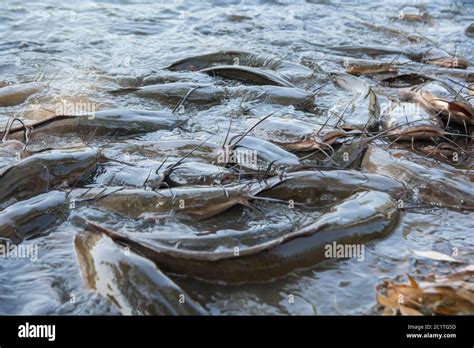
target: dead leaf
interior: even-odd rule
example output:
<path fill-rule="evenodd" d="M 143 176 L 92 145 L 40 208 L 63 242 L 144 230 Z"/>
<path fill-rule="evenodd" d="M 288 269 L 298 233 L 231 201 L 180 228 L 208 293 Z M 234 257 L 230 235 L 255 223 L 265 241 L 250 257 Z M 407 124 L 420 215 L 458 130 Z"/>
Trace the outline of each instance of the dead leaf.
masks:
<path fill-rule="evenodd" d="M 407 276 L 409 280 L 411 285 L 415 288 L 419 288 L 419 286 L 415 279 L 411 276 L 408 273 Z"/>
<path fill-rule="evenodd" d="M 386 307 L 382 313 L 382 315 L 387 316 L 396 316 L 397 314 L 397 310 L 393 308 L 390 308 Z"/>
<path fill-rule="evenodd" d="M 403 316 L 422 316 L 424 315 L 420 312 L 416 310 L 409 307 L 403 306 L 404 305 L 399 305 L 399 307 L 400 311 Z"/>
<path fill-rule="evenodd" d="M 392 298 L 387 297 L 381 294 L 377 294 L 377 301 L 379 304 L 389 308 L 396 309 L 398 308 L 398 302 Z"/>
<path fill-rule="evenodd" d="M 391 314 L 398 309 L 401 315 L 421 315 L 425 314 L 438 315 L 474 315 L 474 278 L 471 274 L 473 267 L 465 267 L 459 269 L 448 275 L 441 277 L 431 274 L 423 277 L 418 281 L 412 276 L 408 274 L 409 284 L 398 283 L 388 280 L 376 287 L 377 293 L 377 302 L 384 307 L 383 315 L 387 315 Z"/>

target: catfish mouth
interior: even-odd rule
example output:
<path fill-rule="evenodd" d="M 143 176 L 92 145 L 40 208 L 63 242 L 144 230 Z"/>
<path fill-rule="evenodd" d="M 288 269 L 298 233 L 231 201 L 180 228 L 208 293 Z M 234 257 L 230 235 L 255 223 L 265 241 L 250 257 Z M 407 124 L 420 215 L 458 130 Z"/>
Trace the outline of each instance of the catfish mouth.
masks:
<path fill-rule="evenodd" d="M 315 97 L 313 96 L 309 97 L 306 97 L 305 100 L 300 103 L 296 104 L 296 109 L 303 110 L 301 111 L 313 112 L 315 108 Z"/>
<path fill-rule="evenodd" d="M 444 136 L 444 131 L 439 128 L 433 126 L 425 125 L 421 125 L 419 126 L 411 127 L 404 129 L 391 131 L 389 136 L 404 140 L 419 139 L 424 139 L 428 140 L 434 137 L 440 137 Z"/>

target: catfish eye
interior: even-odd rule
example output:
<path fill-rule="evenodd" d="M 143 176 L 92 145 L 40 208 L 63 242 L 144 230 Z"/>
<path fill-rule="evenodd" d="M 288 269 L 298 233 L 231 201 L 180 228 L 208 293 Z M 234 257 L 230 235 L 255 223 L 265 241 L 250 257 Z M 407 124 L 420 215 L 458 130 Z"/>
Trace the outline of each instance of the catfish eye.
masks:
<path fill-rule="evenodd" d="M 301 135 L 300 137 L 300 141 L 305 141 L 309 140 L 309 136 L 307 135 Z"/>

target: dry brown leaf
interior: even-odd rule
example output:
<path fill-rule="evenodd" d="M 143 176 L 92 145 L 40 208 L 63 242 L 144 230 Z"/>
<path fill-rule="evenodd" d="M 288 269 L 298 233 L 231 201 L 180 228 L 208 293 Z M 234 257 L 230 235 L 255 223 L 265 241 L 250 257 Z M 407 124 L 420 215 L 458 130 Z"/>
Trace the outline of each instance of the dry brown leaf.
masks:
<path fill-rule="evenodd" d="M 472 276 L 473 268 L 469 266 L 461 269 L 457 272 L 442 277 L 430 275 L 423 277 L 422 281 L 418 281 L 410 275 L 408 275 L 409 284 L 397 283 L 390 281 L 386 281 L 377 288 L 377 302 L 385 308 L 383 314 L 386 315 L 393 314 L 394 310 L 398 309 L 402 315 L 422 315 L 422 313 L 428 314 L 447 315 L 470 315 L 474 314 L 474 284 Z"/>
<path fill-rule="evenodd" d="M 400 305 L 399 306 L 400 311 L 403 316 L 422 316 L 424 315 L 420 312 L 412 308 L 406 306 Z"/>
<path fill-rule="evenodd" d="M 392 298 L 387 297 L 381 294 L 377 294 L 377 302 L 381 305 L 388 308 L 397 309 L 398 307 L 398 302 Z"/>
<path fill-rule="evenodd" d="M 403 295 L 403 303 L 407 303 L 408 302 L 418 306 L 420 306 L 420 299 L 423 292 L 423 290 L 411 287 L 410 285 L 402 284 L 394 284 L 394 287 L 399 294 Z"/>
<path fill-rule="evenodd" d="M 435 308 L 434 313 L 438 314 L 439 315 L 455 315 L 462 314 L 457 310 L 453 309 L 453 308 L 442 305 Z"/>
<path fill-rule="evenodd" d="M 397 314 L 397 310 L 393 308 L 385 307 L 382 313 L 382 315 L 387 316 L 396 316 Z"/>
<path fill-rule="evenodd" d="M 462 288 L 457 291 L 457 295 L 460 297 L 465 299 L 473 304 L 474 304 L 474 293 L 472 290 L 464 288 Z"/>
<path fill-rule="evenodd" d="M 415 279 L 411 276 L 408 273 L 407 276 L 409 280 L 411 285 L 415 288 L 419 288 L 419 286 Z"/>

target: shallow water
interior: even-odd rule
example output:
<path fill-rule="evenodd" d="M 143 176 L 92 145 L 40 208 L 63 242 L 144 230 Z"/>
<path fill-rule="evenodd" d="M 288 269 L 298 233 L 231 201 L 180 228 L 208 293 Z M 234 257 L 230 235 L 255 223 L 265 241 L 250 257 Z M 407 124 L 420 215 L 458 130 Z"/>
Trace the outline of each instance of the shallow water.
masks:
<path fill-rule="evenodd" d="M 432 47 L 433 41 L 446 51 L 455 52 L 474 63 L 474 41 L 464 36 L 464 29 L 474 21 L 474 3 L 469 1 L 415 1 L 417 5 L 427 10 L 433 18 L 432 25 L 398 22 L 397 18 L 406 1 L 390 1 L 381 5 L 372 2 L 320 1 L 180 1 L 50 1 L 36 2 L 3 0 L 0 6 L 0 80 L 15 82 L 32 81 L 41 74 L 51 85 L 47 91 L 16 107 L 0 108 L 0 124 L 4 124 L 10 116 L 17 115 L 28 120 L 44 119 L 57 110 L 71 106 L 89 111 L 124 107 L 154 110 L 171 107 L 157 102 L 130 96 L 111 97 L 106 91 L 136 83 L 136 78 L 150 74 L 164 75 L 159 69 L 180 58 L 224 49 L 247 51 L 300 63 L 311 61 L 317 65 L 316 87 L 327 82 L 326 72 L 343 70 L 322 48 L 326 46 L 361 44 L 403 49 Z M 375 285 L 385 278 L 403 275 L 421 267 L 427 271 L 435 268 L 432 262 L 416 258 L 410 250 L 436 250 L 450 255 L 455 247 L 461 258 L 472 262 L 474 255 L 474 214 L 438 209 L 404 212 L 400 225 L 389 237 L 365 244 L 364 260 L 351 259 L 326 261 L 310 269 L 296 271 L 281 279 L 265 283 L 230 285 L 211 283 L 180 276 L 174 277 L 175 281 L 213 314 L 375 314 Z M 23 243 L 38 246 L 38 260 L 20 259 L 0 260 L 0 314 L 93 314 L 116 313 L 109 303 L 84 287 L 75 256 L 73 239 L 79 228 L 66 221 L 46 236 Z M 124 219 L 94 208 L 79 208 L 72 213 L 89 217 L 110 227 L 136 233 L 152 233 L 164 242 L 173 245 L 183 238 L 191 238 L 198 232 L 212 232 L 227 229 L 231 237 L 222 248 L 231 248 L 237 243 L 247 243 L 242 231 L 250 236 L 288 231 L 297 223 L 318 215 L 291 211 L 282 206 L 259 202 L 260 212 L 235 207 L 222 218 L 194 224 L 168 221 L 158 226 Z M 130 141 L 172 138 L 206 139 L 209 132 L 223 131 L 228 127 L 230 115 L 238 111 L 241 100 L 231 100 L 223 104 L 206 108 L 188 107 L 183 117 L 192 116 L 185 129 L 155 132 L 136 137 Z M 347 104 L 348 93 L 331 86 L 318 97 L 318 106 L 329 108 Z M 413 33 L 420 33 L 430 40 L 417 44 L 400 37 L 372 30 L 363 23 L 384 25 Z M 67 146 L 81 140 L 78 135 L 47 139 L 56 146 Z M 182 73 L 182 79 L 215 82 L 210 76 Z M 275 106 L 261 105 L 253 110 L 254 116 L 265 116 Z M 158 163 L 138 155 L 127 159 L 144 166 Z M 322 117 L 295 111 L 294 118 L 313 121 Z M 245 118 L 234 118 L 235 130 L 246 129 Z M 94 144 L 103 144 L 105 140 L 95 140 Z M 301 82 L 300 87 L 310 87 Z"/>

